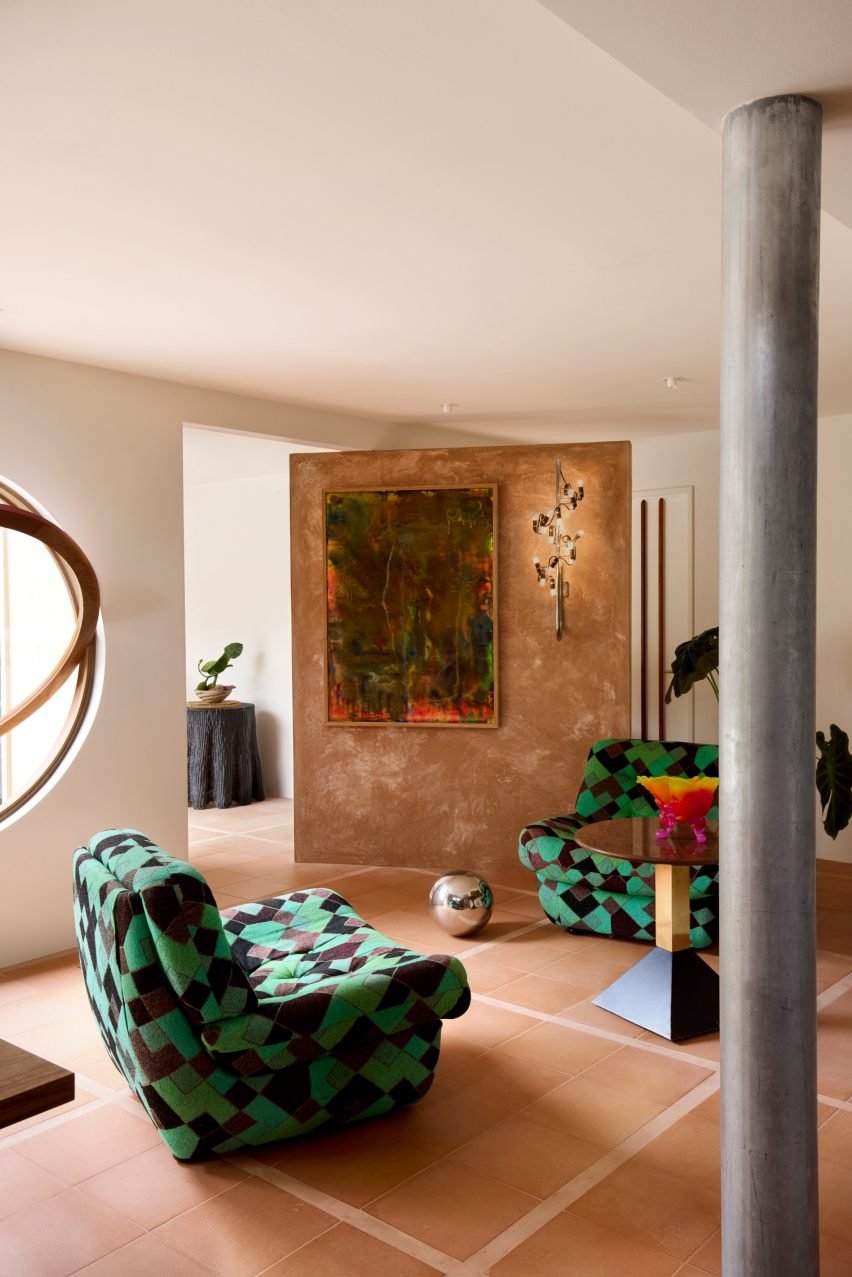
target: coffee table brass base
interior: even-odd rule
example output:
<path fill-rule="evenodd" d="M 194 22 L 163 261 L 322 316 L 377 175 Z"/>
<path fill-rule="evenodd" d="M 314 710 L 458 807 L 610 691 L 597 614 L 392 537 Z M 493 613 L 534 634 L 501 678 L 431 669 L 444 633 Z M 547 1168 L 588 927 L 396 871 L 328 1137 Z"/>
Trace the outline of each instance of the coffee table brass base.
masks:
<path fill-rule="evenodd" d="M 691 948 L 672 951 L 656 947 L 593 1000 L 594 1004 L 671 1041 L 678 1041 L 717 1031 L 719 1026 L 719 979 L 717 973 Z"/>

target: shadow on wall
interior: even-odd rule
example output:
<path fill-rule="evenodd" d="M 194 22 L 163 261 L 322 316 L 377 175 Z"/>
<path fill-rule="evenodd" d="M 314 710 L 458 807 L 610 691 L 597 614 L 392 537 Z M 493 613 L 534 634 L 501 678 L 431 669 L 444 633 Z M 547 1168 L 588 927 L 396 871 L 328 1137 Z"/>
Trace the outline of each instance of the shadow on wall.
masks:
<path fill-rule="evenodd" d="M 290 746 L 289 736 L 282 732 L 280 720 L 272 712 L 256 710 L 257 738 L 264 780 L 264 790 L 266 797 L 282 797 L 277 778 L 277 769 L 272 766 L 272 760 L 281 760 L 281 765 L 286 767 L 285 752 L 289 752 Z"/>

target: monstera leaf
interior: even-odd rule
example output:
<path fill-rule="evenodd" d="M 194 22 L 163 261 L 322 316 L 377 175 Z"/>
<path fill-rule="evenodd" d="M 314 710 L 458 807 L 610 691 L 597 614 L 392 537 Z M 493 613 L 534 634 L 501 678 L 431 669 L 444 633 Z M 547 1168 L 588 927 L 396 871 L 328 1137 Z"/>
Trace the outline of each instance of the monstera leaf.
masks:
<path fill-rule="evenodd" d="M 816 741 L 820 756 L 816 768 L 816 782 L 822 809 L 824 830 L 834 840 L 838 833 L 847 826 L 852 816 L 852 755 L 850 755 L 848 734 L 832 723 L 830 727 L 830 739 L 826 740 L 824 732 L 817 732 Z"/>
<path fill-rule="evenodd" d="M 719 667 L 719 627 L 713 627 L 676 646 L 674 659 L 672 663 L 672 679 L 665 697 L 665 703 L 670 703 L 673 695 L 679 697 L 689 692 L 695 683 L 707 679 L 710 683 L 718 701 L 718 686 L 714 675 Z"/>

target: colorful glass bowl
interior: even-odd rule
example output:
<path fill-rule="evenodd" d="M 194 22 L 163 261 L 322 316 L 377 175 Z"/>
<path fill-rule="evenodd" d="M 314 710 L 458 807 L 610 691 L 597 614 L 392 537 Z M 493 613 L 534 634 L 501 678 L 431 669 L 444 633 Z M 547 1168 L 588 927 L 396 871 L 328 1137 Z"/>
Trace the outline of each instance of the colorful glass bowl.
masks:
<path fill-rule="evenodd" d="M 717 778 L 702 776 L 690 778 L 662 776 L 658 777 L 639 776 L 636 781 L 651 794 L 660 812 L 660 828 L 657 837 L 661 840 L 669 836 L 677 823 L 681 822 L 691 824 L 697 841 L 706 841 L 705 827 L 707 814 L 713 804 L 719 782 Z"/>

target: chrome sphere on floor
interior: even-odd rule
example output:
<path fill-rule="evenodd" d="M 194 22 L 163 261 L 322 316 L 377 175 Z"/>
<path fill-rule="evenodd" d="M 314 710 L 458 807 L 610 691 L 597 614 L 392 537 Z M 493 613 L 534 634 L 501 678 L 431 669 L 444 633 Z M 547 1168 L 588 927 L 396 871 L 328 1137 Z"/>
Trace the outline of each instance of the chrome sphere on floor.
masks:
<path fill-rule="evenodd" d="M 463 870 L 445 875 L 436 881 L 430 892 L 429 901 L 432 914 L 436 921 L 453 936 L 472 936 L 485 926 L 491 917 L 493 906 L 493 895 L 489 884 L 476 874 Z"/>

